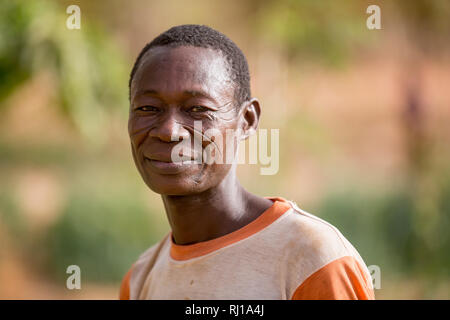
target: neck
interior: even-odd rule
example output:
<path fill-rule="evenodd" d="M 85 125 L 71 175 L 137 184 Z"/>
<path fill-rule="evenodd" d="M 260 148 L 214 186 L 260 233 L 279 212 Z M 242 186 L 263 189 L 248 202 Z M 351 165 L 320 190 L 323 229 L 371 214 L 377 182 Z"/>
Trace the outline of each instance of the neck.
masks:
<path fill-rule="evenodd" d="M 240 184 L 233 170 L 229 170 L 231 171 L 219 185 L 198 194 L 183 196 L 177 196 L 163 195 L 162 197 L 167 215 L 172 231 L 173 239 L 176 244 L 185 245 L 213 239 L 232 232 L 244 226 L 253 220 L 269 207 L 273 203 L 269 200 L 255 196 L 246 191 Z"/>

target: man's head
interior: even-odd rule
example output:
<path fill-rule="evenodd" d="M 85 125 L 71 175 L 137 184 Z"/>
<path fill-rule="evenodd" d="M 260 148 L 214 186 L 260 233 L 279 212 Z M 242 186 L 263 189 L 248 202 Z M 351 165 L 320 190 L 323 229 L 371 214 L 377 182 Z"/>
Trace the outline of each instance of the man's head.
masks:
<path fill-rule="evenodd" d="M 250 96 L 249 74 L 246 59 L 238 47 L 224 35 L 206 26 L 184 25 L 169 29 L 144 47 L 137 59 L 130 76 L 130 105 L 129 128 L 133 156 L 137 167 L 146 184 L 155 192 L 165 195 L 185 195 L 199 193 L 214 187 L 221 183 L 233 167 L 231 163 L 215 163 L 209 164 L 203 161 L 204 151 L 209 149 L 214 154 L 219 156 L 230 152 L 235 156 L 238 141 L 246 138 L 256 130 L 260 112 L 259 102 Z M 194 159 L 202 163 L 174 163 L 172 151 L 182 142 L 189 142 L 179 155 L 189 159 Z M 226 134 L 231 130 L 236 133 L 235 146 L 229 147 L 225 140 Z M 224 139 L 220 141 L 215 135 L 206 133 L 216 132 Z M 197 142 L 202 148 L 195 148 Z M 200 130 L 195 124 L 201 123 Z"/>

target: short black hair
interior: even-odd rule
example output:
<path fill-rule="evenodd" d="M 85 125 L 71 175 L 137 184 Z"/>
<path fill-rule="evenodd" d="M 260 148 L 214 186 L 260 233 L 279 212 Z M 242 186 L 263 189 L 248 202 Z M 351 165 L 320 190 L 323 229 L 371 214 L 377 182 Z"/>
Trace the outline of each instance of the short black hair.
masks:
<path fill-rule="evenodd" d="M 191 46 L 209 48 L 216 50 L 222 53 L 228 64 L 231 80 L 235 83 L 234 98 L 237 106 L 250 99 L 251 95 L 250 86 L 250 75 L 247 61 L 244 55 L 237 45 L 225 35 L 205 25 L 186 24 L 173 27 L 159 35 L 142 49 L 135 62 L 130 75 L 129 84 L 129 96 L 131 100 L 131 85 L 133 78 L 139 67 L 141 59 L 148 50 L 154 47 L 161 46 L 179 47 L 180 46 Z"/>

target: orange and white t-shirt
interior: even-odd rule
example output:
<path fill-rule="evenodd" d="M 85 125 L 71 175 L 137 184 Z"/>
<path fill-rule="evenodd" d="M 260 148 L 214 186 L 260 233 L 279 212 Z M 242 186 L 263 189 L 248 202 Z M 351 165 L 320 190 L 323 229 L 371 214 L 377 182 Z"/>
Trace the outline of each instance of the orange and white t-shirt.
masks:
<path fill-rule="evenodd" d="M 222 299 L 226 300 L 273 299 L 375 299 L 370 274 L 364 262 L 356 250 L 335 227 L 321 219 L 298 208 L 294 202 L 279 198 L 270 198 L 274 204 L 252 222 L 233 232 L 218 238 L 189 245 L 176 245 L 170 232 L 162 240 L 144 252 L 132 266 L 122 281 L 119 299 Z"/>

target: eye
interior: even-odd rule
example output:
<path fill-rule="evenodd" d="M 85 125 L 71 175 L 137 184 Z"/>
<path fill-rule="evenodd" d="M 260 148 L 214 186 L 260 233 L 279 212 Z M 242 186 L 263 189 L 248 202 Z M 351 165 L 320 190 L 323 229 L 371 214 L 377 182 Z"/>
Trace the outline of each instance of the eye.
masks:
<path fill-rule="evenodd" d="M 146 106 L 142 106 L 135 109 L 137 110 L 147 112 L 156 112 L 160 110 L 158 108 L 153 106 L 148 105 Z"/>
<path fill-rule="evenodd" d="M 209 110 L 209 108 L 197 105 L 190 107 L 189 110 L 191 112 L 205 112 Z"/>

